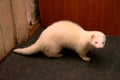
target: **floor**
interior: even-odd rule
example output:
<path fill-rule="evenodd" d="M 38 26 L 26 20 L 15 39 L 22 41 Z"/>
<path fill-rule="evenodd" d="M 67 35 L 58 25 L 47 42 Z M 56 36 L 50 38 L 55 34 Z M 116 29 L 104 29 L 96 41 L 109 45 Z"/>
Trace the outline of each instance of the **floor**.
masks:
<path fill-rule="evenodd" d="M 88 55 L 89 56 L 93 59 L 92 60 L 91 62 L 86 62 L 81 59 L 74 51 L 67 49 L 65 49 L 61 52 L 65 55 L 63 57 L 59 58 L 49 58 L 45 56 L 40 52 L 34 55 L 26 56 L 21 55 L 17 54 L 11 52 L 8 56 L 4 61 L 0 63 L 0 80 L 116 80 L 120 79 L 120 37 L 108 36 L 107 37 L 107 41 L 104 49 L 98 49 L 100 50 L 95 49 L 89 52 Z M 29 45 L 35 42 L 39 35 L 43 30 L 41 28 L 31 39 L 19 46 L 17 47 L 24 47 Z"/>

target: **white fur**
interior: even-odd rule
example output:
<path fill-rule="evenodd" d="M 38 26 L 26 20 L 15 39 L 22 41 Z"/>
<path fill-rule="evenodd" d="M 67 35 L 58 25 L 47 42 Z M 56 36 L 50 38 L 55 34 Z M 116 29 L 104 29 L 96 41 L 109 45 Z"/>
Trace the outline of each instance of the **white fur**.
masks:
<path fill-rule="evenodd" d="M 87 52 L 93 48 L 103 48 L 105 44 L 106 39 L 105 35 L 101 32 L 97 31 L 87 31 L 81 28 L 78 24 L 68 21 L 59 21 L 57 22 L 56 22 L 51 25 L 46 29 L 43 31 L 41 35 L 36 42 L 32 45 L 26 48 L 19 49 L 15 49 L 14 52 L 22 54 L 29 55 L 34 53 L 38 53 L 36 52 L 41 51 L 46 55 L 50 57 L 60 57 L 63 55 L 58 53 L 65 47 L 68 48 L 75 50 L 83 60 L 88 61 L 90 61 L 90 58 L 86 56 Z"/>

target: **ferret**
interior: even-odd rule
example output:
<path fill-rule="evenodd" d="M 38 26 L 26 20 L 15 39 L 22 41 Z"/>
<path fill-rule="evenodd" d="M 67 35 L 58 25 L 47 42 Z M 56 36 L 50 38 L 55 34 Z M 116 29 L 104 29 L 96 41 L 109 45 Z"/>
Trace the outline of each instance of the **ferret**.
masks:
<path fill-rule="evenodd" d="M 90 31 L 84 30 L 81 26 L 76 23 L 70 21 L 64 20 L 63 21 L 59 21 L 54 23 L 49 26 L 43 31 L 38 39 L 35 43 L 28 47 L 24 48 L 15 49 L 13 52 L 22 54 L 27 55 L 33 54 L 39 52 L 39 51 L 43 52 L 46 56 L 51 57 L 60 57 L 64 55 L 59 52 L 64 48 L 67 48 L 75 50 L 79 55 L 81 59 L 83 59 L 85 61 L 90 61 L 91 59 L 91 58 L 86 56 L 87 52 L 94 48 L 104 48 L 105 43 L 106 39 L 106 38 L 105 34 L 99 31 Z"/>

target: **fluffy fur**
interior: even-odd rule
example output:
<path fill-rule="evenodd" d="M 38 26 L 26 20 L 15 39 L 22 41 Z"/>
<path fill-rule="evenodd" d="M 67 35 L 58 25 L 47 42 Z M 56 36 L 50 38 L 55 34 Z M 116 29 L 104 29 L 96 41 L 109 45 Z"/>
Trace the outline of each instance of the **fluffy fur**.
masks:
<path fill-rule="evenodd" d="M 36 53 L 39 51 L 42 51 L 46 56 L 51 57 L 60 57 L 63 55 L 59 53 L 63 48 L 69 48 L 75 50 L 83 60 L 88 61 L 90 61 L 90 58 L 86 56 L 87 52 L 92 49 L 95 48 L 103 48 L 105 44 L 106 38 L 106 37 L 102 32 L 96 31 L 87 31 L 82 28 L 77 24 L 69 21 L 60 21 L 56 22 L 51 25 L 46 29 L 43 31 L 41 35 L 36 42 L 32 45 L 26 48 L 19 49 L 15 49 L 14 52 L 26 55 L 28 55 Z"/>

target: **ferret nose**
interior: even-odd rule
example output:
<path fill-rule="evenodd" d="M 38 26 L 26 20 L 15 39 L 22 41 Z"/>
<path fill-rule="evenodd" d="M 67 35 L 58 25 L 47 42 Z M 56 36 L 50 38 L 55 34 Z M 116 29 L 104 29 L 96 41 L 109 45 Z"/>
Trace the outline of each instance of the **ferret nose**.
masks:
<path fill-rule="evenodd" d="M 104 46 L 100 46 L 98 47 L 99 49 L 104 48 Z"/>

